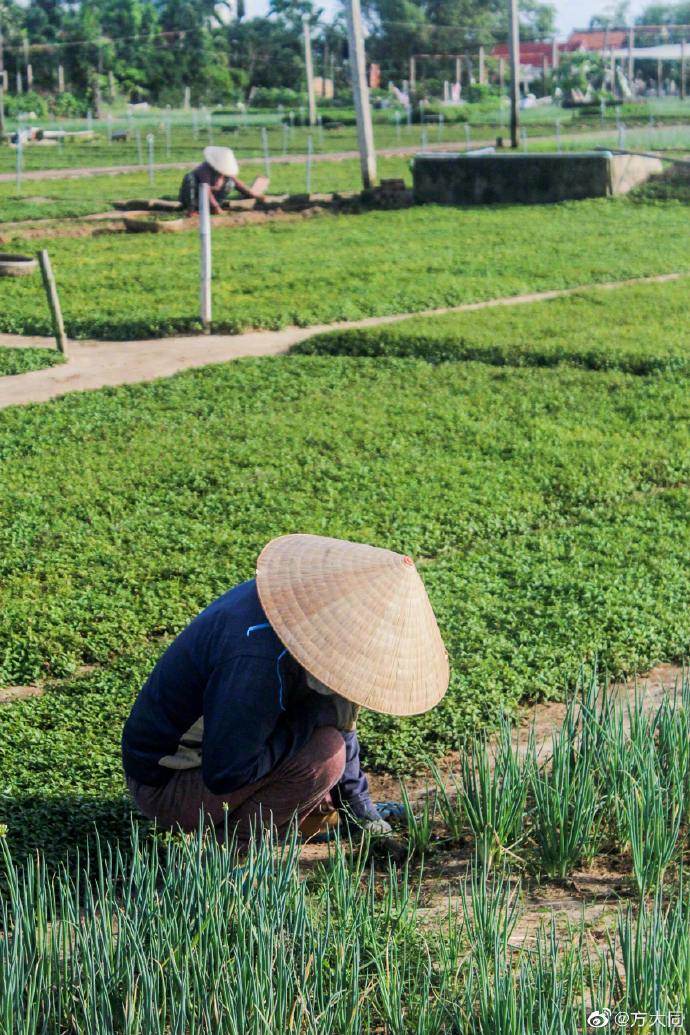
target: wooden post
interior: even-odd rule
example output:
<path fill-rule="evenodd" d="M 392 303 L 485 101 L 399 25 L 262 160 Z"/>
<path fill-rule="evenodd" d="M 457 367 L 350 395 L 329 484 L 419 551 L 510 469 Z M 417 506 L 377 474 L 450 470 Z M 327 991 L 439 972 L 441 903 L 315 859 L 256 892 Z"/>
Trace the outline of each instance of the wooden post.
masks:
<path fill-rule="evenodd" d="M 543 95 L 546 96 L 547 94 L 548 72 L 549 68 L 548 58 L 545 54 L 542 59 L 542 68 L 543 90 Z"/>
<path fill-rule="evenodd" d="M 657 63 L 657 96 L 661 96 L 662 92 L 662 62 L 661 58 L 658 58 Z"/>
<path fill-rule="evenodd" d="M 411 56 L 409 60 L 409 87 L 410 93 L 416 93 L 416 60 L 414 56 Z"/>
<path fill-rule="evenodd" d="M 304 43 L 305 59 L 305 64 L 307 83 L 309 118 L 309 126 L 316 126 L 316 103 L 314 85 L 313 67 L 312 52 L 309 19 L 309 15 L 303 15 L 303 22 Z"/>
<path fill-rule="evenodd" d="M 347 0 L 346 9 L 351 73 L 357 120 L 357 129 L 362 179 L 365 189 L 374 186 L 377 176 L 376 161 L 366 68 L 366 63 L 361 14 L 360 0 Z"/>
<path fill-rule="evenodd" d="M 461 64 L 461 60 L 460 56 L 456 56 L 455 61 L 455 82 L 459 85 L 461 82 L 462 68 Z"/>
<path fill-rule="evenodd" d="M 633 54 L 634 42 L 634 28 L 630 26 L 628 34 L 628 78 L 631 88 L 634 77 L 634 58 Z"/>
<path fill-rule="evenodd" d="M 555 72 L 559 66 L 559 49 L 557 40 L 555 37 L 552 41 L 552 68 Z"/>
<path fill-rule="evenodd" d="M 58 93 L 62 95 L 65 91 L 64 69 L 62 64 L 58 64 Z"/>
<path fill-rule="evenodd" d="M 509 44 L 511 68 L 510 96 L 511 106 L 511 148 L 517 148 L 519 143 L 519 114 L 520 92 L 520 50 L 518 0 L 509 0 Z"/>
<path fill-rule="evenodd" d="M 67 354 L 67 345 L 61 309 L 54 276 L 48 252 L 44 249 L 39 252 L 39 260 L 43 282 L 51 314 L 54 336 L 55 334 L 57 348 L 63 355 Z"/>
<path fill-rule="evenodd" d="M 200 184 L 199 197 L 199 224 L 200 246 L 200 317 L 204 333 L 210 333 L 212 317 L 211 275 L 212 272 L 211 229 L 209 196 L 210 188 L 208 184 Z"/>
<path fill-rule="evenodd" d="M 31 91 L 33 87 L 33 69 L 31 63 L 27 63 L 26 68 L 26 72 L 27 90 Z"/>
<path fill-rule="evenodd" d="M 684 38 L 681 43 L 681 70 L 680 93 L 681 99 L 685 100 L 686 94 L 686 42 Z"/>
<path fill-rule="evenodd" d="M 478 62 L 479 70 L 479 81 L 480 85 L 486 84 L 485 48 L 481 45 L 479 48 Z"/>

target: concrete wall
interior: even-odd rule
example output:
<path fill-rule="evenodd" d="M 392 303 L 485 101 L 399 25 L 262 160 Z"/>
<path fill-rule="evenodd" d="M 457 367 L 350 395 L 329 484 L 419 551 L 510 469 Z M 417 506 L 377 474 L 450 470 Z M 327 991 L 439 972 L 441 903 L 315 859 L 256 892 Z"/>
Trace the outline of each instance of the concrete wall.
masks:
<path fill-rule="evenodd" d="M 455 205 L 476 205 L 514 203 L 530 204 L 599 197 L 623 193 L 661 171 L 662 165 L 659 160 L 600 152 L 576 153 L 524 153 L 467 155 L 443 153 L 417 155 L 414 162 L 413 175 L 415 201 Z"/>

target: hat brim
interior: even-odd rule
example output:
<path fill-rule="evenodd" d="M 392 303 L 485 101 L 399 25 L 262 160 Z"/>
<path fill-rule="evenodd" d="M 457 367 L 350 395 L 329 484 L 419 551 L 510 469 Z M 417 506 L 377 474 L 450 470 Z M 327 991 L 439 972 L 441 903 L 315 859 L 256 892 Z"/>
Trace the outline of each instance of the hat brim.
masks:
<path fill-rule="evenodd" d="M 259 598 L 271 626 L 290 653 L 310 673 L 340 695 L 365 708 L 390 715 L 403 716 L 423 713 L 434 707 L 445 694 L 449 681 L 449 661 L 425 587 L 411 559 L 389 550 L 320 536 L 297 534 L 272 539 L 258 557 L 256 579 Z"/>

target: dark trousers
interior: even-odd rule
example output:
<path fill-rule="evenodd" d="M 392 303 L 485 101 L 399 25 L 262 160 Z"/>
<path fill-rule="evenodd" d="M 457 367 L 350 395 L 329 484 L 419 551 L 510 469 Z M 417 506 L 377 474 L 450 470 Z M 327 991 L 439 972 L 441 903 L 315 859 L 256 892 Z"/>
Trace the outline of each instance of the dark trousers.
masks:
<path fill-rule="evenodd" d="M 236 831 L 238 845 L 245 846 L 254 830 L 272 825 L 279 838 L 283 838 L 296 812 L 300 822 L 318 808 L 343 775 L 346 751 L 344 738 L 334 727 L 319 727 L 300 751 L 257 782 L 226 794 L 214 794 L 204 785 L 200 768 L 174 771 L 167 783 L 161 787 L 148 786 L 127 776 L 127 785 L 133 800 L 144 816 L 155 821 L 160 829 L 191 831 L 197 830 L 200 813 L 203 809 L 205 825 L 213 827 L 219 840 L 224 838 L 226 811 L 228 832 Z"/>

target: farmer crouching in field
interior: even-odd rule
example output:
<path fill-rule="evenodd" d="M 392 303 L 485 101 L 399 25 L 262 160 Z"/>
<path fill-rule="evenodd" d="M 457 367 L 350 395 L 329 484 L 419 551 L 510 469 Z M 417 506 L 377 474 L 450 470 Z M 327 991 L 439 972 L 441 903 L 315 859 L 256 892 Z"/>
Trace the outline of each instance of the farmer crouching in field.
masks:
<path fill-rule="evenodd" d="M 265 200 L 264 195 L 255 191 L 238 179 L 239 166 L 231 148 L 210 146 L 203 151 L 204 162 L 184 176 L 179 193 L 179 202 L 190 215 L 198 212 L 200 185 L 205 183 L 210 187 L 209 196 L 210 211 L 213 215 L 222 212 L 222 204 L 227 199 L 228 191 L 234 186 L 244 196 L 258 200 Z"/>
<path fill-rule="evenodd" d="M 122 753 L 128 788 L 140 811 L 166 829 L 196 830 L 201 810 L 222 841 L 227 810 L 228 827 L 245 846 L 253 829 L 271 824 L 283 836 L 296 812 L 304 836 L 320 833 L 337 822 L 339 809 L 355 824 L 376 834 L 391 831 L 370 800 L 367 778 L 362 771 L 355 725 L 360 706 L 389 715 L 410 715 L 430 710 L 444 695 L 449 680 L 448 659 L 428 597 L 412 560 L 389 550 L 319 536 L 296 534 L 273 539 L 258 557 L 256 577 L 226 592 L 193 620 L 164 652 L 139 694 L 123 730 Z"/>

